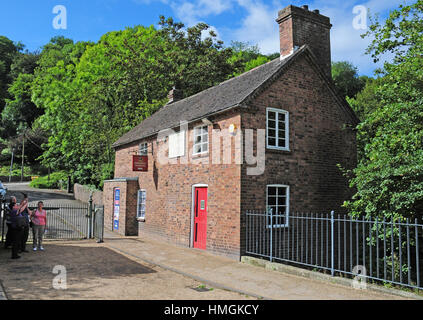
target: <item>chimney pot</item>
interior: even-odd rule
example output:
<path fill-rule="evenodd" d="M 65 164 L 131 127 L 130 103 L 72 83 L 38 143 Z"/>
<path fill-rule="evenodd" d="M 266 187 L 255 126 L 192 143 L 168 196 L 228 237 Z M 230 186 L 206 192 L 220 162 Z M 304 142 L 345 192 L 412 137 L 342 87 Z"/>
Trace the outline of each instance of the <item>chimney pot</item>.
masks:
<path fill-rule="evenodd" d="M 308 11 L 308 5 L 303 5 L 301 8 Z"/>
<path fill-rule="evenodd" d="M 314 13 L 319 14 L 319 10 L 317 9 L 313 10 Z"/>

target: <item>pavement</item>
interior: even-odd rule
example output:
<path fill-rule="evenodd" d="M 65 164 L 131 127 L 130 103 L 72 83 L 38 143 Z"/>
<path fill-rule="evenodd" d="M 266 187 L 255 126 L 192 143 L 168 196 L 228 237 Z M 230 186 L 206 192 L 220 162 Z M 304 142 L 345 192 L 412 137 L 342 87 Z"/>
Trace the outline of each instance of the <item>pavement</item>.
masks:
<path fill-rule="evenodd" d="M 105 230 L 105 242 L 99 244 L 92 240 L 66 241 L 45 241 L 46 252 L 35 252 L 23 253 L 20 260 L 10 260 L 10 251 L 0 248 L 0 281 L 4 289 L 3 295 L 10 299 L 186 299 L 230 300 L 237 299 L 318 300 L 397 300 L 406 298 L 372 291 L 355 289 L 332 283 L 279 272 L 247 264 L 201 250 L 177 246 L 142 235 L 138 237 L 123 237 Z M 56 202 L 75 202 L 66 194 L 52 191 L 32 189 L 26 184 L 7 185 L 11 193 L 27 192 L 32 200 L 48 200 Z M 53 289 L 52 282 L 55 276 L 52 272 L 55 266 L 65 266 L 67 274 L 67 290 Z"/>
<path fill-rule="evenodd" d="M 227 258 L 211 254 L 205 251 L 168 244 L 145 236 L 135 237 L 122 237 L 110 232 L 105 232 L 105 246 L 128 257 L 134 258 L 142 262 L 146 262 L 205 283 L 216 288 L 227 290 L 262 299 L 293 300 L 401 300 L 407 298 L 372 291 L 350 288 L 340 285 L 283 273 L 246 264 Z"/>

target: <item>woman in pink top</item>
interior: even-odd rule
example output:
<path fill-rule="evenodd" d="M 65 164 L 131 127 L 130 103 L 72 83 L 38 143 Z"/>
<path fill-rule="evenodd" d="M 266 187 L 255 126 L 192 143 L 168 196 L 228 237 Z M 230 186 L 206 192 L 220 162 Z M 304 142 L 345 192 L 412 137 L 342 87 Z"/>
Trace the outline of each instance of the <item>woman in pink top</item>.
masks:
<path fill-rule="evenodd" d="M 43 202 L 39 200 L 38 204 L 38 208 L 36 210 L 32 211 L 31 218 L 33 225 L 32 230 L 33 228 L 33 250 L 36 251 L 38 247 L 42 252 L 44 249 L 42 245 L 43 233 L 44 235 L 46 225 L 47 223 L 47 217 L 46 212 L 43 208 Z"/>

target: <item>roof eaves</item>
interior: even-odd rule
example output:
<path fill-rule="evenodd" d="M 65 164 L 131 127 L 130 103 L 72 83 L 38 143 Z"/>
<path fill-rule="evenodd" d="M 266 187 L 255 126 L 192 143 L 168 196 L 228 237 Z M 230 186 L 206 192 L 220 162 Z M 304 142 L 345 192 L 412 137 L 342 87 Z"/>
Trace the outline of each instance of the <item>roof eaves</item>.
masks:
<path fill-rule="evenodd" d="M 116 149 L 117 148 L 134 143 L 153 136 L 157 134 L 161 131 L 166 130 L 178 128 L 179 124 L 178 125 L 172 126 L 172 127 L 161 130 L 148 133 L 139 137 L 139 138 L 124 142 L 120 143 L 116 143 L 112 144 L 112 148 Z M 236 108 L 245 106 L 246 105 L 242 103 L 238 103 L 218 111 L 208 113 L 201 116 L 187 121 L 188 124 L 190 124 L 201 120 L 205 118 L 223 113 Z"/>

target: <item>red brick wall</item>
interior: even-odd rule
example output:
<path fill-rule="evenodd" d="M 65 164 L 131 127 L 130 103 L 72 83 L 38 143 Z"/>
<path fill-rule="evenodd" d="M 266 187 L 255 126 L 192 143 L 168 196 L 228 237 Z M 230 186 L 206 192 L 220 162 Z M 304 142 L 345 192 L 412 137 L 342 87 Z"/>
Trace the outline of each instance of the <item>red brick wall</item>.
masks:
<path fill-rule="evenodd" d="M 113 231 L 114 197 L 114 192 L 115 188 L 120 188 L 120 205 L 119 226 L 118 233 L 125 236 L 131 236 L 138 235 L 137 223 L 136 218 L 137 199 L 138 181 L 121 179 L 123 180 L 111 181 L 105 181 L 103 194 L 104 210 L 104 225 L 106 230 Z"/>
<path fill-rule="evenodd" d="M 340 211 L 342 202 L 350 197 L 351 192 L 348 188 L 347 181 L 337 167 L 337 163 L 351 169 L 356 163 L 355 134 L 349 129 L 343 129 L 344 125 L 352 122 L 348 115 L 341 109 L 325 83 L 307 61 L 306 55 L 298 58 L 284 74 L 252 102 L 248 112 L 230 111 L 213 119 L 215 128 L 226 129 L 232 122 L 239 128 L 266 129 L 266 107 L 282 108 L 290 113 L 290 152 L 266 150 L 266 165 L 264 174 L 257 176 L 246 176 L 247 166 L 234 163 L 236 149 L 233 142 L 231 151 L 232 163 L 225 165 L 213 164 L 210 154 L 201 158 L 192 159 L 192 145 L 191 124 L 189 133 L 188 156 L 195 164 L 182 164 L 181 160 L 187 161 L 187 153 L 175 164 L 159 164 L 157 157 L 158 149 L 164 142 L 157 144 L 155 137 L 149 138 L 149 172 L 132 172 L 132 155 L 137 154 L 139 142 L 116 150 L 115 177 L 138 177 L 139 188 L 147 190 L 146 217 L 145 222 L 139 222 L 139 234 L 148 234 L 162 240 L 186 246 L 190 246 L 191 226 L 192 184 L 208 184 L 208 217 L 207 250 L 237 258 L 243 251 L 245 232 L 244 214 L 247 209 L 265 209 L 266 184 L 290 184 L 290 203 L 291 211 L 326 213 L 330 210 Z M 105 184 L 105 209 L 112 201 L 112 187 Z M 126 209 L 131 216 L 137 207 L 132 205 L 131 209 L 121 208 L 121 217 Z M 136 200 L 136 186 L 127 194 L 134 198 L 126 203 Z M 213 148 L 211 133 L 213 127 L 209 126 L 209 151 Z M 204 160 L 209 163 L 198 164 Z"/>
<path fill-rule="evenodd" d="M 139 222 L 139 234 L 148 234 L 159 239 L 169 241 L 185 246 L 190 246 L 191 226 L 192 188 L 193 184 L 208 184 L 207 245 L 207 250 L 217 253 L 238 258 L 240 253 L 240 170 L 241 166 L 235 162 L 235 142 L 233 142 L 231 151 L 232 159 L 231 164 L 221 165 L 212 163 L 211 154 L 198 158 L 192 158 L 192 127 L 199 124 L 189 125 L 189 142 L 185 152 L 185 156 L 177 160 L 177 164 L 160 164 L 157 158 L 159 147 L 165 142 L 156 143 L 156 137 L 148 139 L 148 158 L 149 172 L 132 172 L 132 155 L 137 153 L 139 142 L 127 147 L 118 149 L 116 154 L 115 177 L 139 177 L 139 187 L 146 190 L 146 213 L 145 222 Z M 215 129 L 226 129 L 233 123 L 240 127 L 240 115 L 235 112 L 229 112 L 224 116 L 220 116 L 213 119 Z M 213 149 L 212 132 L 212 126 L 209 126 L 209 150 Z M 187 153 L 193 164 L 183 164 L 180 160 L 188 162 Z M 201 163 L 205 161 L 209 163 Z"/>
<path fill-rule="evenodd" d="M 242 168 L 241 199 L 241 208 L 244 228 L 244 211 L 254 209 L 265 210 L 266 202 L 266 184 L 284 184 L 290 186 L 290 212 L 300 212 L 329 213 L 331 209 L 339 213 L 345 211 L 340 207 L 344 201 L 350 198 L 351 194 L 347 181 L 338 168 L 337 163 L 348 169 L 355 167 L 356 163 L 356 150 L 355 133 L 350 129 L 343 129 L 345 124 L 352 124 L 351 118 L 340 107 L 326 85 L 311 66 L 304 55 L 293 63 L 280 79 L 275 82 L 252 102 L 250 108 L 251 112 L 242 114 L 242 129 L 253 128 L 266 129 L 266 108 L 271 107 L 285 110 L 289 112 L 289 129 L 290 151 L 283 151 L 266 149 L 266 165 L 264 174 L 257 176 L 247 176 L 245 164 Z M 242 238 L 246 237 L 243 232 Z"/>

